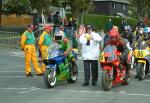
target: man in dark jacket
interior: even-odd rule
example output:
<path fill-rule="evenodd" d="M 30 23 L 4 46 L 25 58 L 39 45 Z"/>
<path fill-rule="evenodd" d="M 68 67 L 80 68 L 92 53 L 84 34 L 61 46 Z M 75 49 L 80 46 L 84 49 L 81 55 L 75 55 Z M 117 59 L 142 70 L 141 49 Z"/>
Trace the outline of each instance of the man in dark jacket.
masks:
<path fill-rule="evenodd" d="M 137 25 L 137 27 L 139 27 L 144 28 L 145 26 L 144 21 L 143 23 L 143 19 L 140 19 L 140 20 Z"/>

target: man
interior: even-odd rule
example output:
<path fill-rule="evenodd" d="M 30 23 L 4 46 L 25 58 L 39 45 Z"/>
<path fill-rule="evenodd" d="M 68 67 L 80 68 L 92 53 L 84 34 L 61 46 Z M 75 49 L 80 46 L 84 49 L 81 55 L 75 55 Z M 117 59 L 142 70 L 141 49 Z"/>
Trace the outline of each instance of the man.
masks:
<path fill-rule="evenodd" d="M 129 52 L 127 48 L 127 46 L 125 40 L 121 37 L 120 36 L 118 30 L 117 30 L 113 28 L 112 29 L 111 31 L 110 29 L 109 36 L 110 34 L 110 39 L 107 44 L 108 46 L 108 44 L 113 45 L 115 45 L 116 46 L 118 51 L 121 52 L 122 52 L 122 54 L 120 58 L 124 63 L 124 64 L 126 67 L 127 71 L 127 75 L 130 76 L 131 72 L 130 74 L 131 69 L 131 65 L 127 63 L 128 57 L 127 59 L 128 55 L 128 51 Z"/>
<path fill-rule="evenodd" d="M 141 18 L 137 25 L 137 27 L 144 28 L 145 28 L 145 25 L 142 18 Z"/>
<path fill-rule="evenodd" d="M 122 36 L 123 38 L 128 40 L 130 43 L 130 45 L 132 45 L 133 39 L 133 35 L 131 31 L 130 26 L 125 26 L 124 28 L 124 32 Z"/>
<path fill-rule="evenodd" d="M 28 27 L 27 25 L 27 29 L 23 34 L 21 38 L 21 41 L 20 45 L 21 43 L 21 48 L 25 53 L 25 68 L 26 76 L 33 76 L 31 72 L 31 68 L 30 64 L 31 60 L 34 66 L 35 71 L 37 76 L 39 76 L 43 75 L 43 74 L 40 68 L 39 68 L 36 56 L 35 43 L 35 38 L 33 32 L 34 27 L 33 25 L 29 25 Z"/>
<path fill-rule="evenodd" d="M 144 39 L 148 44 L 150 47 L 150 27 L 145 27 L 143 31 Z"/>
<path fill-rule="evenodd" d="M 98 60 L 100 52 L 99 49 L 99 44 L 102 39 L 97 33 L 92 31 L 92 27 L 91 25 L 87 25 L 86 29 L 86 33 L 82 34 L 79 39 L 79 41 L 82 45 L 82 55 L 84 66 L 84 74 L 85 80 L 82 86 L 87 86 L 89 85 L 90 75 L 90 68 L 92 72 L 92 84 L 93 86 L 97 86 L 98 76 Z"/>
<path fill-rule="evenodd" d="M 49 23 L 53 23 L 53 13 L 51 11 L 48 16 L 48 21 Z"/>
<path fill-rule="evenodd" d="M 136 34 L 136 41 L 141 41 L 143 37 L 143 28 L 139 27 L 141 28 L 138 28 L 138 30 Z"/>
<path fill-rule="evenodd" d="M 107 33 L 111 30 L 113 26 L 111 18 L 110 18 L 108 22 L 106 23 L 106 27 Z"/>
<path fill-rule="evenodd" d="M 120 29 L 121 27 L 121 32 L 123 32 L 125 26 L 128 26 L 128 23 L 126 19 L 124 19 L 121 23 Z"/>
<path fill-rule="evenodd" d="M 109 39 L 109 34 L 108 34 L 110 30 L 111 30 L 113 26 L 112 19 L 110 18 L 108 22 L 106 24 L 106 34 L 104 38 L 104 46 L 105 44 Z"/>
<path fill-rule="evenodd" d="M 40 50 L 42 54 L 42 59 L 43 61 L 43 55 L 46 49 L 48 49 L 49 45 L 52 43 L 52 39 L 50 35 L 51 30 L 52 32 L 52 27 L 50 25 L 46 25 L 45 27 L 44 25 L 44 30 L 39 39 L 38 45 L 39 45 Z M 45 72 L 45 68 L 46 68 L 45 64 L 42 62 L 42 69 L 41 67 L 43 74 Z"/>

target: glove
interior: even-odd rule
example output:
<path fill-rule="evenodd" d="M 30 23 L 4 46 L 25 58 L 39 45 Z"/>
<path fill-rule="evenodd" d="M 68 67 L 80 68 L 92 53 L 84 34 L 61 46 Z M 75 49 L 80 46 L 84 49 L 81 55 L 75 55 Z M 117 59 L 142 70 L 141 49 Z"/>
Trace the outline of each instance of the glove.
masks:
<path fill-rule="evenodd" d="M 65 51 L 64 54 L 66 57 L 68 54 L 68 52 Z"/>
<path fill-rule="evenodd" d="M 85 37 L 88 41 L 89 40 L 91 39 L 91 35 L 87 34 L 86 33 Z"/>

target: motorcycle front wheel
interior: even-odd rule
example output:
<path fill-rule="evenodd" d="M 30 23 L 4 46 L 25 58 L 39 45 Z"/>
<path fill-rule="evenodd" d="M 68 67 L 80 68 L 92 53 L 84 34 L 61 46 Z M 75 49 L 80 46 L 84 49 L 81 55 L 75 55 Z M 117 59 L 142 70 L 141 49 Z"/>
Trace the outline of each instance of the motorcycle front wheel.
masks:
<path fill-rule="evenodd" d="M 136 70 L 137 68 L 137 76 L 139 80 L 143 80 L 145 76 L 144 64 L 142 63 L 137 63 Z"/>
<path fill-rule="evenodd" d="M 46 69 L 44 75 L 44 82 L 46 87 L 49 88 L 53 88 L 55 86 L 56 82 L 56 71 L 53 69 Z"/>
<path fill-rule="evenodd" d="M 109 71 L 107 70 L 103 70 L 102 73 L 102 79 L 101 77 L 102 85 L 103 89 L 106 91 L 110 90 L 112 88 L 112 84 L 113 80 L 111 76 L 110 78 Z"/>

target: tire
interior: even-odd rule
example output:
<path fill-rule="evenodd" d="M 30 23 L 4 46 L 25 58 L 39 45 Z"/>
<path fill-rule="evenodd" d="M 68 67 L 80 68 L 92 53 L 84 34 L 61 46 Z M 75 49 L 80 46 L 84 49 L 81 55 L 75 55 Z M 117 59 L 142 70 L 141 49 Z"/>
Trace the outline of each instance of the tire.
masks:
<path fill-rule="evenodd" d="M 78 70 L 77 65 L 73 65 L 73 66 L 70 71 L 70 76 L 68 80 L 67 78 L 67 82 L 70 83 L 75 83 L 77 81 L 78 75 Z"/>
<path fill-rule="evenodd" d="M 128 85 L 129 84 L 131 80 L 131 76 L 128 76 L 126 72 L 126 75 L 124 79 L 124 83 L 123 81 L 122 85 Z"/>
<path fill-rule="evenodd" d="M 102 72 L 102 76 L 101 80 L 103 89 L 106 91 L 110 90 L 112 87 L 112 85 L 113 79 L 110 78 L 108 74 L 108 70 L 103 70 Z"/>
<path fill-rule="evenodd" d="M 55 86 L 56 82 L 56 71 L 55 71 L 52 69 L 46 69 L 44 75 L 44 82 L 46 87 L 49 88 L 53 88 Z M 53 77 L 51 77 L 51 76 L 53 72 Z"/>
<path fill-rule="evenodd" d="M 145 71 L 143 71 L 144 69 L 144 64 L 142 63 L 137 63 L 137 68 L 136 66 L 137 72 L 137 77 L 139 80 L 143 80 L 145 76 Z"/>

